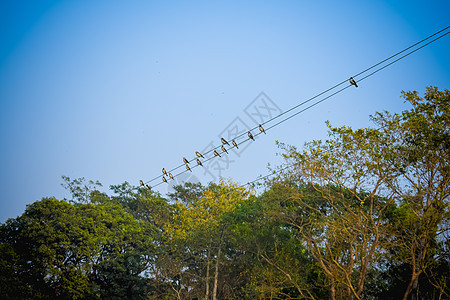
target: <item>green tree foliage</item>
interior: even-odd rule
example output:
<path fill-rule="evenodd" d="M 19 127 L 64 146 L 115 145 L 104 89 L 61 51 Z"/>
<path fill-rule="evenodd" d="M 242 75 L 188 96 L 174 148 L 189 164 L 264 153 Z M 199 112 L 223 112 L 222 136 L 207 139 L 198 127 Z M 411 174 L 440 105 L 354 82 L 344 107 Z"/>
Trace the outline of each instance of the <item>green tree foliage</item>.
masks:
<path fill-rule="evenodd" d="M 136 219 L 130 213 L 126 212 L 127 208 L 95 190 L 90 192 L 89 201 L 81 200 L 90 204 L 76 203 L 72 204 L 51 198 L 47 198 L 29 205 L 23 215 L 15 219 L 11 219 L 1 226 L 0 239 L 2 250 L 0 261 L 5 266 L 1 279 L 3 298 L 15 299 L 20 298 L 70 299 L 87 298 L 130 299 L 145 298 L 148 291 L 147 278 L 142 274 L 156 258 L 156 226 Z M 142 199 L 152 198 L 142 195 Z M 103 204 L 92 204 L 99 201 Z"/>
<path fill-rule="evenodd" d="M 440 295 L 448 295 L 448 276 L 439 276 L 438 265 L 448 264 L 449 137 L 449 110 L 450 94 L 448 90 L 441 92 L 437 88 L 429 87 L 423 99 L 415 92 L 403 93 L 405 98 L 413 108 L 398 115 L 392 115 L 387 112 L 379 113 L 373 118 L 379 129 L 364 128 L 355 131 L 348 127 L 330 128 L 330 139 L 324 141 L 314 141 L 307 144 L 302 152 L 293 147 L 281 144 L 287 163 L 292 166 L 271 189 L 281 190 L 279 217 L 298 231 L 299 236 L 306 242 L 311 253 L 328 277 L 331 298 L 360 298 L 371 293 L 364 291 L 364 285 L 369 275 L 374 276 L 377 267 L 382 268 L 380 258 L 390 256 L 390 261 L 398 261 L 391 266 L 403 266 L 410 270 L 410 279 L 405 287 L 403 299 L 418 297 L 419 275 L 427 274 L 428 281 L 440 291 Z"/>

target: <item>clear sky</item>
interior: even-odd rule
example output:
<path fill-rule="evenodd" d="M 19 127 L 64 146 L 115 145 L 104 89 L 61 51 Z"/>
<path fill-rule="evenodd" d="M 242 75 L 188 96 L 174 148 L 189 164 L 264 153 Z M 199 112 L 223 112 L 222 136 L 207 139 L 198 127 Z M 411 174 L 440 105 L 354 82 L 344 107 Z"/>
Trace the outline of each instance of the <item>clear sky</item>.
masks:
<path fill-rule="evenodd" d="M 182 157 L 193 158 L 195 152 L 220 144 L 220 136 L 228 135 L 236 128 L 254 127 L 264 115 L 263 102 L 275 110 L 285 110 L 378 62 L 450 24 L 450 1 L 105 1 L 78 0 L 58 1 L 0 1 L 0 222 L 20 215 L 28 204 L 50 195 L 61 199 L 70 195 L 61 187 L 61 175 L 101 181 L 105 188 L 127 181 L 137 186 L 139 179 L 147 181 L 161 174 L 161 168 L 170 169 L 182 164 Z M 301 147 L 308 140 L 326 138 L 326 119 L 333 125 L 370 126 L 369 115 L 382 110 L 400 112 L 408 107 L 400 96 L 401 90 L 423 90 L 430 85 L 450 89 L 450 34 L 440 40 L 360 83 L 358 88 L 351 88 L 267 132 L 251 144 L 243 144 L 240 152 L 233 152 L 207 169 L 193 168 L 191 180 L 199 180 L 203 183 L 223 177 L 245 183 L 268 173 L 267 164 L 280 164 L 276 140 Z M 165 194 L 170 186 L 160 184 L 155 189 Z M 260 116 L 251 113 L 260 107 Z"/>

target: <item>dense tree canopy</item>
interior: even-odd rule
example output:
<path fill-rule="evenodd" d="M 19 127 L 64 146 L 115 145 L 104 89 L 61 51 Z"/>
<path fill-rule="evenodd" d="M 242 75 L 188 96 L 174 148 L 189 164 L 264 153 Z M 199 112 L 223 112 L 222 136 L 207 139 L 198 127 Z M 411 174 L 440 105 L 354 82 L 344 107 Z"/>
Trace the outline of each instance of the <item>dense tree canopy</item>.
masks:
<path fill-rule="evenodd" d="M 0 224 L 0 295 L 2 299 L 401 299 L 450 299 L 450 187 L 450 91 L 429 87 L 422 99 L 417 92 L 406 92 L 402 95 L 412 108 L 401 113 L 378 112 L 372 117 L 374 128 L 329 127 L 329 139 L 308 142 L 302 148 L 278 143 L 286 162 L 265 185 L 265 191 L 259 195 L 230 181 L 223 181 L 205 186 L 191 183 L 175 187 L 175 191 L 166 198 L 150 190 L 125 183 L 110 187 L 111 195 L 99 192 L 100 182 L 63 177 L 63 186 L 72 193 L 72 200 L 45 198 L 28 205 L 23 215 Z"/>

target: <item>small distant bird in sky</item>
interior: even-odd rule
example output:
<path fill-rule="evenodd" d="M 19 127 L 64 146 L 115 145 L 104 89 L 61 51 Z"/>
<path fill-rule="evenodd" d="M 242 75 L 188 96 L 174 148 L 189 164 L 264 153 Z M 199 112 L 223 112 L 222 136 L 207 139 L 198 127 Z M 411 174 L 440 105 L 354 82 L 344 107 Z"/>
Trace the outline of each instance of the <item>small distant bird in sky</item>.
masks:
<path fill-rule="evenodd" d="M 214 155 L 217 156 L 221 157 L 221 156 L 215 149 L 214 151 Z"/>
<path fill-rule="evenodd" d="M 169 172 L 168 174 L 171 179 L 174 180 L 174 179 L 173 175 Z"/>
<path fill-rule="evenodd" d="M 140 181 L 140 185 L 143 186 L 144 186 L 144 183 L 141 179 Z"/>
<path fill-rule="evenodd" d="M 254 140 L 254 138 L 251 132 L 249 130 L 248 135 L 248 137 L 253 140 Z"/>
<path fill-rule="evenodd" d="M 357 85 L 355 79 L 354 81 L 353 77 L 349 77 L 351 78 L 349 80 L 352 85 L 356 85 L 354 86 L 357 87 L 359 86 Z"/>
<path fill-rule="evenodd" d="M 145 185 L 145 187 L 147 190 L 151 190 L 150 189 L 149 185 Z"/>
<path fill-rule="evenodd" d="M 167 180 L 163 175 L 162 180 L 167 183 Z"/>
<path fill-rule="evenodd" d="M 232 143 L 238 150 L 238 146 L 234 139 L 233 138 Z"/>
<path fill-rule="evenodd" d="M 222 150 L 222 151 L 228 154 L 228 152 L 224 146 L 223 144 L 221 148 Z"/>
<path fill-rule="evenodd" d="M 186 169 L 190 171 L 191 172 L 192 172 L 189 166 L 186 164 Z"/>
<path fill-rule="evenodd" d="M 162 170 L 162 173 L 165 175 L 167 175 L 167 173 L 164 167 Z"/>
<path fill-rule="evenodd" d="M 197 157 L 204 158 L 202 154 L 197 151 L 196 152 Z"/>
<path fill-rule="evenodd" d="M 183 156 L 183 160 L 185 164 L 189 164 L 189 161 L 184 157 Z"/>
<path fill-rule="evenodd" d="M 221 138 L 221 140 L 224 146 L 225 145 L 229 145 L 229 143 L 223 138 Z"/>
<path fill-rule="evenodd" d="M 264 129 L 261 124 L 259 125 L 259 129 L 262 133 L 266 134 Z"/>
<path fill-rule="evenodd" d="M 201 166 L 203 166 L 200 160 L 198 158 L 197 160 L 197 164 Z"/>

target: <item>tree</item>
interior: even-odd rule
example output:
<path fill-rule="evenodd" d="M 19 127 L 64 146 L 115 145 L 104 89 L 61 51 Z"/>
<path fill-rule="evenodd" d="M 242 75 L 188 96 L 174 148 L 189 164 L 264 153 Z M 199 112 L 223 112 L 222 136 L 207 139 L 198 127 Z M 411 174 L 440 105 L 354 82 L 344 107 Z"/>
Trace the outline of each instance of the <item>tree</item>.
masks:
<path fill-rule="evenodd" d="M 52 198 L 46 198 L 29 205 L 23 214 L 15 219 L 11 219 L 0 226 L 0 248 L 5 251 L 0 252 L 0 265 L 5 266 L 5 270 L 0 275 L 0 284 L 4 298 L 36 298 L 53 299 L 58 298 L 69 299 L 84 298 L 133 299 L 145 298 L 152 287 L 148 284 L 149 280 L 143 275 L 155 261 L 158 247 L 156 240 L 157 233 L 156 221 L 150 222 L 151 218 L 149 213 L 144 221 L 135 219 L 132 214 L 126 212 L 123 203 L 135 202 L 125 198 L 119 204 L 116 198 L 112 199 L 94 189 L 86 194 L 90 197 L 81 199 L 82 203 L 73 201 L 70 203 Z M 143 193 L 142 198 L 147 199 L 149 195 Z M 138 216 L 140 210 L 133 210 Z M 139 197 L 136 193 L 132 197 Z"/>
<path fill-rule="evenodd" d="M 405 300 L 415 290 L 413 297 L 417 296 L 419 276 L 425 273 L 442 294 L 446 294 L 444 278 L 436 277 L 436 263 L 444 255 L 448 257 L 448 252 L 442 251 L 448 244 L 448 224 L 449 208 L 448 203 L 450 170 L 449 165 L 450 134 L 449 129 L 449 90 L 441 92 L 436 88 L 428 87 L 424 98 L 420 98 L 417 92 L 402 93 L 413 108 L 398 115 L 392 115 L 387 112 L 379 113 L 371 119 L 381 128 L 375 129 L 367 128 L 354 131 L 348 127 L 330 128 L 330 139 L 325 141 L 314 141 L 307 144 L 302 152 L 291 146 L 279 144 L 285 151 L 285 158 L 290 167 L 271 189 L 282 189 L 286 197 L 280 198 L 280 205 L 283 209 L 279 217 L 294 228 L 306 242 L 310 251 L 329 279 L 331 298 L 361 298 L 364 294 L 364 284 L 371 267 L 376 267 L 379 257 L 391 255 L 391 259 L 409 266 L 412 274 L 403 297 Z"/>
<path fill-rule="evenodd" d="M 325 141 L 314 141 L 306 145 L 302 153 L 294 147 L 279 144 L 286 152 L 284 156 L 289 164 L 293 166 L 272 188 L 273 193 L 285 196 L 279 198 L 281 208 L 278 217 L 295 230 L 295 234 L 306 243 L 311 254 L 327 276 L 331 298 L 361 299 L 363 293 L 367 272 L 380 256 L 378 251 L 385 241 L 383 234 L 386 223 L 385 216 L 395 200 L 385 191 L 392 175 L 391 169 L 380 166 L 379 162 L 386 154 L 384 148 L 372 146 L 382 142 L 382 138 L 376 130 L 362 129 L 355 131 L 346 127 L 330 128 L 330 139 Z"/>
<path fill-rule="evenodd" d="M 450 171 L 450 90 L 439 91 L 437 87 L 428 87 L 423 98 L 416 91 L 410 92 L 403 92 L 403 97 L 412 105 L 411 109 L 398 114 L 392 115 L 386 112 L 377 114 L 373 119 L 383 130 L 384 134 L 392 149 L 392 160 L 398 175 L 391 180 L 390 188 L 397 198 L 400 205 L 396 213 L 396 219 L 392 220 L 393 242 L 395 246 L 392 250 L 393 258 L 400 262 L 409 265 L 411 272 L 410 279 L 403 296 L 405 300 L 412 294 L 412 299 L 417 299 L 419 278 L 423 273 L 444 295 L 449 296 L 448 287 L 444 288 L 447 281 L 430 274 L 438 262 L 443 260 L 449 261 L 448 247 L 449 227 L 448 221 L 449 217 Z M 439 248 L 445 249 L 448 251 L 439 251 Z"/>
<path fill-rule="evenodd" d="M 217 299 L 218 295 L 220 268 L 224 259 L 223 252 L 228 234 L 227 225 L 224 221 L 225 214 L 235 209 L 237 205 L 246 199 L 247 195 L 246 191 L 235 184 L 222 182 L 218 184 L 210 184 L 200 197 L 183 197 L 181 201 L 177 201 L 177 206 L 173 221 L 166 226 L 167 235 L 172 240 L 174 248 L 171 253 L 182 253 L 183 262 L 178 261 L 180 268 L 178 272 L 178 277 L 183 278 L 185 287 L 191 290 L 190 294 L 197 293 L 198 297 Z M 196 195 L 195 190 L 191 193 L 179 193 L 179 195 Z M 174 288 L 180 296 L 181 294 L 180 285 L 177 285 L 178 289 Z M 202 286 L 204 293 L 201 294 Z"/>

